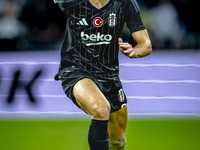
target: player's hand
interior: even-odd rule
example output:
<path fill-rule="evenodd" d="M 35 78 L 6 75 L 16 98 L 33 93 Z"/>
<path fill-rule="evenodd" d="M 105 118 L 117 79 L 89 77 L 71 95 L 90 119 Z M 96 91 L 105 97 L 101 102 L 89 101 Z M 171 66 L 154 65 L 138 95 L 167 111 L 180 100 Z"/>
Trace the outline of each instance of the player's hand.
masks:
<path fill-rule="evenodd" d="M 122 53 L 130 58 L 134 58 L 135 52 L 131 44 L 130 44 L 126 42 L 124 43 L 122 39 L 123 38 L 118 38 L 118 40 L 119 48 Z"/>

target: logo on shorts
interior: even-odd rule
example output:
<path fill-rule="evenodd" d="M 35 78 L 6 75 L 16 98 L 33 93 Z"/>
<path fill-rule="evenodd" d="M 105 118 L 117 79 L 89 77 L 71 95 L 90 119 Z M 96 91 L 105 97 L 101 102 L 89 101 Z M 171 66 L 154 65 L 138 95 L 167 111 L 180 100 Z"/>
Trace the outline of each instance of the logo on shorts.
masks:
<path fill-rule="evenodd" d="M 101 27 L 103 23 L 103 21 L 100 17 L 96 17 L 93 21 L 93 25 L 96 27 Z"/>
<path fill-rule="evenodd" d="M 125 95 L 123 89 L 120 89 L 118 92 L 118 99 L 120 102 L 124 102 L 125 100 Z"/>
<path fill-rule="evenodd" d="M 109 14 L 108 24 L 111 28 L 112 27 L 116 26 L 117 22 L 116 14 L 112 13 L 113 14 Z"/>

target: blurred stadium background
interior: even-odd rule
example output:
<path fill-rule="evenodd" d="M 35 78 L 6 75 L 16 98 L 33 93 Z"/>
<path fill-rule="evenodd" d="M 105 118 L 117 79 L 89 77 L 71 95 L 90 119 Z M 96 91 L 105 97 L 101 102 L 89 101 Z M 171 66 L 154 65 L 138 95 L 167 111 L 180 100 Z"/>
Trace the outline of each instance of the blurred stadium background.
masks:
<path fill-rule="evenodd" d="M 58 68 L 60 56 L 60 50 L 64 35 L 66 18 L 58 8 L 54 4 L 52 0 L 0 0 L 0 149 L 5 150 L 23 150 L 27 149 L 32 150 L 51 150 L 55 149 L 64 150 L 88 150 L 87 139 L 87 133 L 90 121 L 89 117 L 78 109 L 72 103 L 63 93 L 60 83 L 53 80 Z M 127 141 L 126 150 L 195 150 L 200 149 L 200 83 L 200 23 L 197 19 L 200 15 L 198 8 L 193 1 L 187 0 L 137 0 L 140 6 L 142 19 L 149 33 L 153 46 L 153 52 L 150 56 L 140 59 L 133 59 L 131 60 L 120 54 L 120 76 L 128 99 L 129 121 L 126 135 Z M 122 37 L 126 42 L 134 43 L 127 28 L 125 26 Z"/>

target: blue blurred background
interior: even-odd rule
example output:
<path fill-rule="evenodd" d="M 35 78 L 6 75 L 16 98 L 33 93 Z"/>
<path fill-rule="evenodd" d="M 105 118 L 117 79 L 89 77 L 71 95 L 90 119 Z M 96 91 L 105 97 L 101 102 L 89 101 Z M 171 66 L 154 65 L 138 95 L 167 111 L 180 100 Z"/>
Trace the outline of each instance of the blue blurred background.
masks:
<path fill-rule="evenodd" d="M 186 0 L 137 0 L 141 10 L 142 20 L 149 33 L 153 47 L 153 52 L 150 56 L 140 59 L 129 59 L 120 53 L 119 57 L 120 63 L 120 77 L 127 96 L 129 101 L 129 113 L 134 115 L 139 114 L 188 115 L 200 115 L 200 50 L 200 22 L 198 21 L 199 13 L 198 9 L 195 5 L 194 1 Z M 54 76 L 57 72 L 60 59 L 60 53 L 65 31 L 66 18 L 59 8 L 54 4 L 53 0 L 0 0 L 0 100 L 0 110 L 2 114 L 24 111 L 36 112 L 40 113 L 45 111 L 60 114 L 64 113 L 81 112 L 72 102 L 67 99 L 59 82 L 54 81 Z M 123 40 L 128 42 L 134 45 L 134 41 L 128 29 L 125 26 L 122 36 Z"/>
<path fill-rule="evenodd" d="M 53 0 L 0 0 L 0 149 L 5 150 L 45 150 L 43 149 L 53 150 L 57 149 L 64 150 L 75 150 L 79 149 L 88 150 L 87 139 L 87 132 L 90 122 L 89 117 L 72 103 L 65 95 L 62 89 L 61 82 L 57 82 L 53 79 L 58 69 L 60 58 L 60 51 L 64 37 L 66 18 L 59 8 L 54 4 Z M 120 76 L 128 101 L 129 120 L 126 134 L 127 142 L 126 150 L 194 150 L 200 149 L 200 132 L 199 128 L 200 124 L 200 35 L 200 21 L 198 20 L 200 15 L 197 0 L 137 0 L 140 7 L 143 22 L 149 33 L 153 47 L 153 51 L 150 56 L 139 59 L 129 59 L 120 53 L 119 57 L 120 65 Z M 123 40 L 135 44 L 127 28 L 125 26 L 122 36 Z"/>
<path fill-rule="evenodd" d="M 129 114 L 181 114 L 200 115 L 200 59 L 200 33 L 199 12 L 193 1 L 187 0 L 137 0 L 141 10 L 142 20 L 149 33 L 153 47 L 153 52 L 150 56 L 140 59 L 129 59 L 121 53 L 119 57 L 120 63 L 120 77 L 129 101 Z M 61 113 L 82 112 L 66 98 L 59 81 L 55 82 L 53 78 L 57 72 L 60 59 L 60 51 L 64 37 L 66 18 L 59 8 L 54 4 L 53 0 L 1 0 L 0 3 L 0 90 L 0 110 L 2 114 L 14 111 L 28 111 L 33 112 L 52 111 Z M 130 34 L 129 30 L 125 27 L 122 36 L 123 40 L 129 42 L 134 45 L 134 41 Z"/>

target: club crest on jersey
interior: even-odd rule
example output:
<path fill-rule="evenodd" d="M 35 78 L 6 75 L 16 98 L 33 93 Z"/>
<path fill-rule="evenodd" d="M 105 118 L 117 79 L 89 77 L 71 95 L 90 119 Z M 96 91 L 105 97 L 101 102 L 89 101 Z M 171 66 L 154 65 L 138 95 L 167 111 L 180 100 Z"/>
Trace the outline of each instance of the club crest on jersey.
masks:
<path fill-rule="evenodd" d="M 113 14 L 109 14 L 108 24 L 111 28 L 112 27 L 116 26 L 117 22 L 116 14 L 112 13 Z"/>
<path fill-rule="evenodd" d="M 120 102 L 124 102 L 125 100 L 125 95 L 123 89 L 120 89 L 118 92 L 118 99 Z"/>

